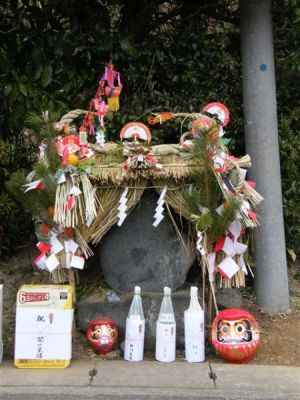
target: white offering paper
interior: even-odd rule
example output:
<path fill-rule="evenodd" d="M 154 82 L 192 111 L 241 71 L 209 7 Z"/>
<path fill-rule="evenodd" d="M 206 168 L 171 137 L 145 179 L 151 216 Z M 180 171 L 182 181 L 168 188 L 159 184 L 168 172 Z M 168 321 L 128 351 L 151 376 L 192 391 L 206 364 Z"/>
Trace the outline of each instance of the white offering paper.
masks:
<path fill-rule="evenodd" d="M 57 237 L 53 235 L 50 240 L 51 248 L 51 253 L 56 254 L 60 252 L 64 249 L 64 247 L 61 243 L 57 238 Z"/>
<path fill-rule="evenodd" d="M 205 359 L 205 349 L 204 326 L 204 312 L 191 312 L 187 310 L 184 313 L 184 319 L 185 341 L 185 357 L 188 362 L 203 362 Z"/>
<path fill-rule="evenodd" d="M 58 267 L 59 263 L 59 262 L 55 254 L 53 254 L 46 259 L 48 260 L 45 260 L 45 263 L 49 271 L 52 272 Z"/>
<path fill-rule="evenodd" d="M 230 257 L 226 257 L 219 265 L 218 267 L 225 276 L 230 279 L 239 271 L 239 267 L 235 261 Z"/>
<path fill-rule="evenodd" d="M 70 267 L 73 267 L 78 269 L 82 269 L 84 268 L 84 264 L 85 260 L 84 258 L 80 256 L 72 255 L 70 263 Z"/>
<path fill-rule="evenodd" d="M 139 361 L 143 360 L 144 348 L 145 323 L 145 320 L 138 319 L 132 318 L 126 318 L 126 331 L 125 342 L 124 355 L 124 359 L 130 361 Z"/>
<path fill-rule="evenodd" d="M 176 323 L 162 323 L 157 320 L 156 327 L 156 354 L 155 356 L 156 360 L 164 362 L 170 362 L 175 361 L 176 355 Z"/>

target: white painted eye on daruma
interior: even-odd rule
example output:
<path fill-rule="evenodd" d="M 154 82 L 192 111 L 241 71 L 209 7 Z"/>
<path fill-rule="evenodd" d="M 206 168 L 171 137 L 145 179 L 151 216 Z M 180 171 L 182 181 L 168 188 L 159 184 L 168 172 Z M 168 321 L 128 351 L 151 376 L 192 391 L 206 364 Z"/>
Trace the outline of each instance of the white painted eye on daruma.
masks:
<path fill-rule="evenodd" d="M 244 325 L 243 324 L 239 324 L 235 326 L 235 331 L 237 334 L 241 334 L 245 332 L 245 330 L 246 330 Z"/>
<path fill-rule="evenodd" d="M 223 326 L 221 329 L 221 332 L 224 333 L 228 333 L 229 331 L 228 327 L 227 326 Z"/>

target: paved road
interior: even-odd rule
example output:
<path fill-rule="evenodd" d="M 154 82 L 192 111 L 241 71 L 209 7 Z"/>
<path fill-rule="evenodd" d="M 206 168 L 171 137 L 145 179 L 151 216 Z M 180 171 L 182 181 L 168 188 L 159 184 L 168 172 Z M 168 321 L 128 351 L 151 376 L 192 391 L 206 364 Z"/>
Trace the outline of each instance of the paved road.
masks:
<path fill-rule="evenodd" d="M 216 387 L 208 375 L 209 371 L 209 363 L 193 364 L 177 362 L 167 364 L 151 361 L 147 362 L 131 363 L 123 361 L 100 361 L 92 362 L 74 361 L 69 368 L 57 370 L 24 370 L 14 368 L 11 362 L 6 362 L 0 366 L 0 400 L 7 400 L 63 400 L 93 399 L 98 400 L 191 400 L 197 399 L 216 400 L 222 399 L 239 400 L 300 400 L 300 369 L 295 367 L 219 364 L 213 364 L 212 367 L 217 376 Z M 90 383 L 89 371 L 95 367 L 97 374 Z"/>

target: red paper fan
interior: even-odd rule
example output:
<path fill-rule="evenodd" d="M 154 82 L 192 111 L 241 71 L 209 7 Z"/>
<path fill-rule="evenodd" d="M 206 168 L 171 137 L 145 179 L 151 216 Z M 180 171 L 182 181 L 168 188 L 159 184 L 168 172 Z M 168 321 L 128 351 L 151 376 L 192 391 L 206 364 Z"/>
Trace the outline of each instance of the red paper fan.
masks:
<path fill-rule="evenodd" d="M 149 129 L 145 124 L 138 122 L 130 122 L 123 127 L 120 133 L 120 138 L 121 140 L 126 139 L 132 140 L 134 141 L 138 139 L 150 142 L 151 138 L 151 133 Z"/>
<path fill-rule="evenodd" d="M 216 114 L 218 118 L 222 123 L 223 126 L 226 126 L 228 124 L 229 120 L 229 111 L 227 107 L 223 104 L 219 102 L 212 102 L 214 103 L 210 103 L 205 106 L 204 105 L 203 111 L 207 112 L 213 115 Z"/>

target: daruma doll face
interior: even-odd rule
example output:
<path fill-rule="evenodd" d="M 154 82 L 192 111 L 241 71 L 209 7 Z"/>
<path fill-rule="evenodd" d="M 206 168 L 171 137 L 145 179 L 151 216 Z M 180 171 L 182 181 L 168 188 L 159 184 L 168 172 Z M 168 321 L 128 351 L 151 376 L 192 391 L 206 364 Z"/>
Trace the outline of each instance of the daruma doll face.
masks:
<path fill-rule="evenodd" d="M 212 343 L 215 348 L 218 355 L 230 362 L 235 363 L 247 363 L 254 356 L 258 349 L 260 342 L 260 336 L 258 324 L 254 317 L 247 311 L 239 309 L 228 309 L 218 313 L 212 324 L 211 337 Z"/>
<path fill-rule="evenodd" d="M 115 323 L 112 319 L 108 318 L 100 318 L 100 319 L 92 321 L 89 326 L 87 330 L 87 339 L 92 348 L 97 352 L 104 355 L 106 354 L 116 347 L 118 335 L 118 331 L 117 327 Z"/>

